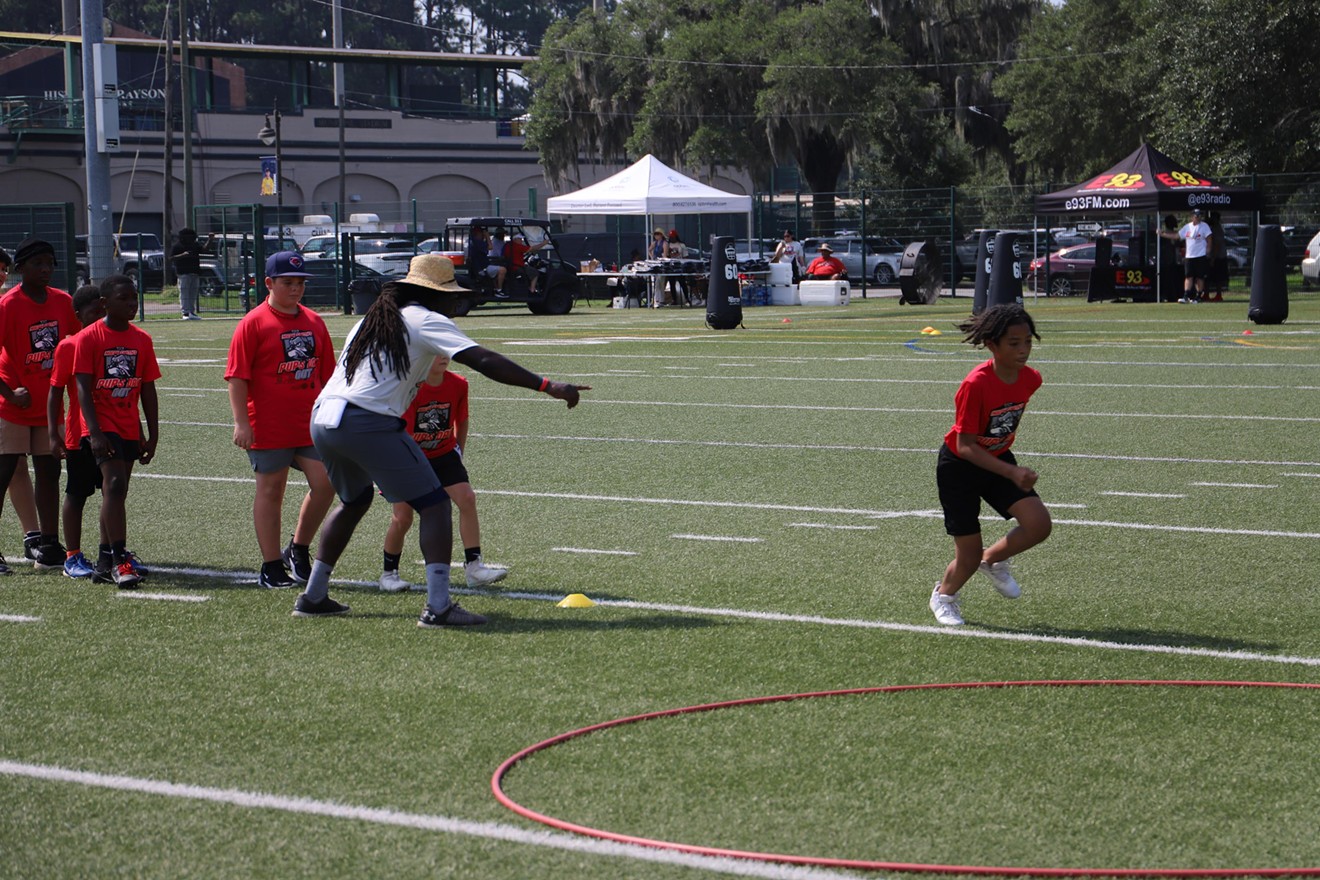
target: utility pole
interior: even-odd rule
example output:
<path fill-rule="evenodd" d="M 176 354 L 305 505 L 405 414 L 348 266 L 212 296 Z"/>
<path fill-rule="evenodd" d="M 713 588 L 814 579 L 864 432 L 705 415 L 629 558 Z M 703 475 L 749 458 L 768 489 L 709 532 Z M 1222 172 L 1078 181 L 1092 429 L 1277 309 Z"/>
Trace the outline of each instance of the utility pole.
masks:
<path fill-rule="evenodd" d="M 345 163 L 345 97 L 344 64 L 337 60 L 334 65 L 334 80 L 335 100 L 338 110 L 338 165 L 339 176 L 338 207 L 336 217 L 342 217 L 346 200 Z M 332 9 L 333 13 L 333 43 L 335 49 L 343 49 L 342 0 L 334 0 Z"/>
<path fill-rule="evenodd" d="M 98 149 L 98 95 L 93 83 L 97 82 L 96 61 L 97 47 L 104 45 L 103 7 L 102 0 L 81 0 L 82 55 L 85 151 L 86 155 L 88 259 L 89 280 L 107 278 L 113 271 L 112 217 L 109 166 L 109 154 Z"/>
<path fill-rule="evenodd" d="M 167 258 L 164 270 L 166 283 L 172 282 L 174 276 L 172 262 L 168 257 L 171 251 L 173 199 L 172 194 L 173 170 L 172 83 L 173 74 L 171 61 L 173 56 L 171 17 L 165 16 L 165 72 L 163 88 L 163 174 L 162 241 Z"/>
<path fill-rule="evenodd" d="M 179 0 L 180 32 L 180 81 L 184 174 L 184 215 L 188 222 L 192 221 L 194 210 L 192 145 L 192 89 L 191 60 L 188 47 L 188 35 L 187 0 Z"/>

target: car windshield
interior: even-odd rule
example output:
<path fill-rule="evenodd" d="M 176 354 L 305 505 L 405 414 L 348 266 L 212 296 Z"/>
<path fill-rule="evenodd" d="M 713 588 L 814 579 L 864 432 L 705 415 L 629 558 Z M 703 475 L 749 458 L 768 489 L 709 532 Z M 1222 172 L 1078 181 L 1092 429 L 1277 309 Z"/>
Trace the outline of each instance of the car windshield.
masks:
<path fill-rule="evenodd" d="M 150 233 L 125 233 L 115 236 L 120 248 L 151 250 L 161 250 L 161 245 L 157 235 Z"/>

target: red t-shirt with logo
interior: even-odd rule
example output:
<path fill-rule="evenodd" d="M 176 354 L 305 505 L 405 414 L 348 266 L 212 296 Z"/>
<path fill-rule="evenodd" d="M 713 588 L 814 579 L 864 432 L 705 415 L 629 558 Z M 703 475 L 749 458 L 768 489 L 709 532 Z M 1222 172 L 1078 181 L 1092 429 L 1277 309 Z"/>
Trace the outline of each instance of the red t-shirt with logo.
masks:
<path fill-rule="evenodd" d="M 82 434 L 83 422 L 76 383 L 74 365 L 75 349 L 78 333 L 60 341 L 56 349 L 51 378 L 51 393 L 67 398 L 64 440 L 66 449 L 73 450 L 78 448 Z"/>
<path fill-rule="evenodd" d="M 452 371 L 445 371 L 440 385 L 420 384 L 417 394 L 405 415 L 405 422 L 413 436 L 428 458 L 436 458 L 457 448 L 457 427 L 468 420 L 468 380 Z"/>
<path fill-rule="evenodd" d="M 37 427 L 46 425 L 45 402 L 49 392 L 55 350 L 60 340 L 77 332 L 81 326 L 74 313 L 71 296 L 64 291 L 48 287 L 45 303 L 37 303 L 24 293 L 20 284 L 0 298 L 0 376 L 12 389 L 27 387 L 33 403 L 25 409 L 0 399 L 0 418 L 15 424 Z"/>
<path fill-rule="evenodd" d="M 1011 384 L 1005 383 L 994 371 L 993 361 L 987 361 L 972 370 L 962 382 L 955 396 L 956 415 L 954 425 L 945 437 L 945 443 L 956 455 L 958 433 L 973 436 L 981 447 L 993 455 L 999 456 L 1012 447 L 1016 430 L 1030 397 L 1042 384 L 1041 374 L 1031 367 L 1023 366 L 1015 382 Z"/>
<path fill-rule="evenodd" d="M 138 404 L 143 383 L 156 381 L 161 375 L 151 338 L 146 332 L 131 324 L 124 330 L 113 330 L 102 320 L 89 325 L 75 337 L 74 371 L 77 375 L 88 374 L 92 377 L 92 406 L 102 432 L 118 434 L 124 440 L 141 440 L 141 429 Z M 80 436 L 89 436 L 89 430 L 84 422 Z"/>
<path fill-rule="evenodd" d="M 248 382 L 248 416 L 253 434 L 252 449 L 288 449 L 311 445 L 310 426 L 311 410 L 320 391 L 333 372 L 335 361 L 330 335 L 323 319 L 313 311 L 300 305 L 294 314 L 279 312 L 266 301 L 250 312 L 239 322 L 231 341 L 225 375 L 226 380 L 237 378 Z"/>

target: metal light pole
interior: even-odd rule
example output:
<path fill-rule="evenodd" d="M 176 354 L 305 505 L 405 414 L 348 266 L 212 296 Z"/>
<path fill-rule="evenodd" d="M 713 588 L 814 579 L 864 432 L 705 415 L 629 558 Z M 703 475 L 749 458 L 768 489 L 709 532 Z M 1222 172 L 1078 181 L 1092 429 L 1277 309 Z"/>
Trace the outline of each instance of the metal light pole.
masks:
<path fill-rule="evenodd" d="M 271 113 L 266 116 L 264 125 L 257 135 L 262 144 L 268 146 L 274 145 L 276 162 L 275 177 L 275 185 L 277 197 L 277 215 L 282 225 L 282 211 L 283 197 L 282 176 L 283 168 L 282 161 L 281 116 L 277 103 L 273 106 L 274 128 L 271 127 Z"/>

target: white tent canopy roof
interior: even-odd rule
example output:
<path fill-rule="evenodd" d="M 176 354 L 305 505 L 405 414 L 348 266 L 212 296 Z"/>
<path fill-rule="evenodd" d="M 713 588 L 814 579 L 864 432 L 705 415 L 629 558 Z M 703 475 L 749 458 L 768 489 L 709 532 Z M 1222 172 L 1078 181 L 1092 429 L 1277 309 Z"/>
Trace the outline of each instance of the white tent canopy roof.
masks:
<path fill-rule="evenodd" d="M 547 211 L 553 214 L 636 215 L 658 215 L 732 213 L 750 213 L 752 200 L 750 196 L 727 193 L 693 180 L 670 168 L 648 153 L 632 166 L 606 179 L 573 193 L 552 197 L 547 200 Z"/>

